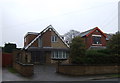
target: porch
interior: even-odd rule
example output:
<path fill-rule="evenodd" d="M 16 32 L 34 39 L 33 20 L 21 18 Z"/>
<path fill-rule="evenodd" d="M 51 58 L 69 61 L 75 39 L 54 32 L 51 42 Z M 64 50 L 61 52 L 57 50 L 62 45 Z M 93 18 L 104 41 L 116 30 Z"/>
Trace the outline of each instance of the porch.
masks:
<path fill-rule="evenodd" d="M 27 51 L 30 53 L 31 53 L 31 62 L 34 64 L 53 64 L 57 62 L 51 59 L 67 59 L 66 62 L 67 63 L 69 63 L 69 59 L 68 61 L 69 55 L 69 49 L 63 48 L 56 48 L 46 47 L 42 48 L 36 47 L 30 47 L 30 49 L 29 47 Z"/>

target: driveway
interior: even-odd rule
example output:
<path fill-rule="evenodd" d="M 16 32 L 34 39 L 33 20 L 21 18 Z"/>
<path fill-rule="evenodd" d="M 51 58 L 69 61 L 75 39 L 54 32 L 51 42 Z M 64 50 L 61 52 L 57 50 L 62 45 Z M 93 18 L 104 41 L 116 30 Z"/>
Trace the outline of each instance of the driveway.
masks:
<path fill-rule="evenodd" d="M 103 77 L 102 76 L 72 76 L 64 75 L 56 73 L 56 69 L 55 66 L 51 65 L 38 65 L 34 66 L 34 75 L 33 76 L 28 78 L 29 77 L 24 77 L 19 74 L 18 73 L 14 74 L 10 72 L 6 69 L 3 69 L 2 73 L 3 71 L 2 80 L 5 81 L 93 81 L 93 79 L 95 79 L 97 77 L 98 80 L 99 77 Z M 115 81 L 118 81 L 118 79 L 115 79 Z"/>

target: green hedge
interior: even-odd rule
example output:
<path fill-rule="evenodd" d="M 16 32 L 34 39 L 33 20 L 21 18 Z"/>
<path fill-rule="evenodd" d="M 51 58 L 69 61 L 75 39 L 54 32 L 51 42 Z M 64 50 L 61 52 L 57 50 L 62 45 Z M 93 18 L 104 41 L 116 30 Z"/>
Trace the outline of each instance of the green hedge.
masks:
<path fill-rule="evenodd" d="M 110 53 L 108 49 L 103 49 L 105 50 L 87 50 L 86 55 L 85 56 L 77 57 L 72 61 L 72 63 L 79 64 L 120 64 L 120 55 L 110 55 Z"/>

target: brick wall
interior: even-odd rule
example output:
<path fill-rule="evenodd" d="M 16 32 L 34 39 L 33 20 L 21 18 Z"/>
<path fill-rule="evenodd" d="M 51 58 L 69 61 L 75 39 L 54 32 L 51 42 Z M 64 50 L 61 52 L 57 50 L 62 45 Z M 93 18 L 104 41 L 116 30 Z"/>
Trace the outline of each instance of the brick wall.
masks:
<path fill-rule="evenodd" d="M 25 54 L 28 54 L 29 56 L 29 53 L 27 53 L 24 51 L 18 50 L 14 50 L 13 53 L 13 68 L 17 70 L 16 71 L 20 73 L 21 75 L 26 76 L 32 76 L 34 71 L 33 72 L 34 68 L 34 65 L 29 63 L 24 62 L 25 60 L 25 56 L 24 58 Z M 21 62 L 16 60 L 16 57 L 18 53 L 21 53 L 22 54 L 22 58 Z M 26 64 L 25 65 L 25 63 L 26 63 Z"/>
<path fill-rule="evenodd" d="M 33 75 L 34 73 L 34 68 L 33 64 L 25 64 L 19 63 L 15 62 L 17 63 L 13 63 L 13 68 L 17 70 L 16 71 L 20 73 L 21 75 L 26 76 L 28 77 Z"/>
<path fill-rule="evenodd" d="M 51 47 L 51 31 L 49 30 L 45 32 L 42 36 L 42 46 L 45 47 Z"/>
<path fill-rule="evenodd" d="M 24 46 L 27 46 L 33 39 L 37 37 L 37 35 L 32 34 L 28 34 L 24 39 Z M 36 41 L 31 45 L 35 47 L 38 46 L 38 40 Z M 25 40 L 26 38 L 26 42 Z"/>
<path fill-rule="evenodd" d="M 57 33 L 56 35 L 54 31 L 52 31 L 51 34 L 53 36 L 57 36 L 57 42 L 51 42 L 51 47 L 58 48 L 68 48 L 57 35 Z"/>
<path fill-rule="evenodd" d="M 114 65 L 105 65 L 107 66 L 103 65 L 91 66 L 90 65 L 88 66 L 82 65 L 84 66 L 76 65 L 59 65 L 59 68 L 58 66 L 59 69 L 56 69 L 56 71 L 63 74 L 72 75 L 89 75 L 104 74 L 108 74 L 117 73 L 115 74 L 120 73 L 120 66 Z"/>

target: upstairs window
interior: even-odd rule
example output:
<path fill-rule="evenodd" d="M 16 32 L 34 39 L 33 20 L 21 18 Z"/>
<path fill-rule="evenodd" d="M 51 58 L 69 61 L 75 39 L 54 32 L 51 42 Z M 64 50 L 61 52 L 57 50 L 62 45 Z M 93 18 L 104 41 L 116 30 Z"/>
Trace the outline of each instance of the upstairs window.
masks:
<path fill-rule="evenodd" d="M 101 37 L 93 36 L 93 44 L 101 44 Z"/>
<path fill-rule="evenodd" d="M 57 42 L 57 36 L 51 36 L 51 42 Z"/>
<path fill-rule="evenodd" d="M 99 35 L 95 35 L 93 34 L 92 36 L 93 40 L 93 44 L 101 44 L 101 37 L 103 36 Z"/>

